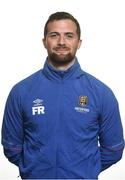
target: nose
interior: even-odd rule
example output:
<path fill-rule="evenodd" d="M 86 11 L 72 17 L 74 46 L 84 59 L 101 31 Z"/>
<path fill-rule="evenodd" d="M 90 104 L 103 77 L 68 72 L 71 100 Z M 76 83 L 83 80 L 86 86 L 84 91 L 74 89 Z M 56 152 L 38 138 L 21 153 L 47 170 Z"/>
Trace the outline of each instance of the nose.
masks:
<path fill-rule="evenodd" d="M 59 46 L 60 45 L 64 45 L 65 43 L 65 37 L 62 35 L 60 35 L 58 41 Z"/>

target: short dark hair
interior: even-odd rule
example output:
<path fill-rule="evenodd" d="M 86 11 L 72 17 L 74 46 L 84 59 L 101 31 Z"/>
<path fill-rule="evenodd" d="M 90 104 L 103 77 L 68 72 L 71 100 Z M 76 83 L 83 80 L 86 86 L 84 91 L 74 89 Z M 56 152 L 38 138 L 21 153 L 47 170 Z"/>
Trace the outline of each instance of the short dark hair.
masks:
<path fill-rule="evenodd" d="M 66 12 L 58 12 L 51 14 L 48 19 L 45 25 L 44 30 L 44 37 L 45 39 L 48 31 L 48 25 L 50 22 L 66 19 L 68 19 L 72 21 L 76 24 L 77 30 L 77 34 L 79 39 L 80 39 L 81 33 L 81 31 L 79 23 L 77 20 L 78 19 L 76 19 L 70 14 Z"/>

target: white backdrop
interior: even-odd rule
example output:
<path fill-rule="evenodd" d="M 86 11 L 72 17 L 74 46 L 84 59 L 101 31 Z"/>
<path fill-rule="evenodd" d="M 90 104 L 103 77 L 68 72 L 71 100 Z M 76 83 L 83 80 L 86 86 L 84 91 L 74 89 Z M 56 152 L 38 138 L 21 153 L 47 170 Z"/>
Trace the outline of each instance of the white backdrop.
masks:
<path fill-rule="evenodd" d="M 119 102 L 123 126 L 125 130 L 125 113 L 124 109 L 125 101 L 125 87 L 124 82 L 125 72 L 124 68 L 125 52 L 125 9 L 124 0 L 52 0 L 4 0 L 0 0 L 0 82 L 1 86 L 0 97 L 0 127 L 1 125 L 5 102 L 10 90 L 14 84 L 38 70 L 42 67 L 47 54 L 42 44 L 43 30 L 44 25 L 49 15 L 57 11 L 67 11 L 75 16 L 78 20 L 81 26 L 83 43 L 80 50 L 78 51 L 77 56 L 83 69 L 96 77 L 108 85 L 114 92 Z M 122 160 L 107 170 L 100 174 L 99 179 L 102 180 L 125 180 L 125 153 Z M 2 146 L 0 144 L 0 179 L 17 179 L 18 173 L 18 168 L 7 161 L 3 154 Z"/>

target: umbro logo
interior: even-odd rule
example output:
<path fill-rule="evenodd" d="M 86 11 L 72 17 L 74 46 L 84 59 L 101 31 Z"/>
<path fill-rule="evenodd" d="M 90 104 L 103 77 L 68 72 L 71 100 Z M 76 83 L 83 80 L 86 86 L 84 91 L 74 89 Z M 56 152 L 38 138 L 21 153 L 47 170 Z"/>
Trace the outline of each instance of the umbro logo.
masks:
<path fill-rule="evenodd" d="M 45 106 L 43 106 L 43 100 L 41 99 L 37 99 L 33 101 L 32 114 L 32 115 L 36 115 L 45 114 Z"/>
<path fill-rule="evenodd" d="M 41 104 L 42 104 L 43 100 L 41 99 L 37 99 L 33 101 L 33 102 L 35 106 Z"/>

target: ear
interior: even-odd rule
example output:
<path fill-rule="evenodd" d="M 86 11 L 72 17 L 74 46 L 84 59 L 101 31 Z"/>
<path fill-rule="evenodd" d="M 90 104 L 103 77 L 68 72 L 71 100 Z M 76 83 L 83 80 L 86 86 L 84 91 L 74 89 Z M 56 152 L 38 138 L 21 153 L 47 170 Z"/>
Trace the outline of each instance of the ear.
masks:
<path fill-rule="evenodd" d="M 81 47 L 82 41 L 80 38 L 78 45 L 78 49 Z"/>
<path fill-rule="evenodd" d="M 44 37 L 42 40 L 42 41 L 45 48 L 46 48 L 46 41 Z"/>

